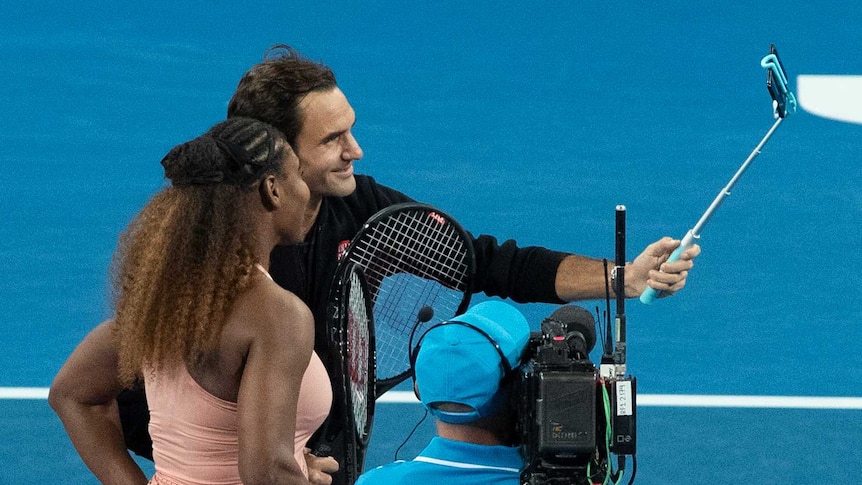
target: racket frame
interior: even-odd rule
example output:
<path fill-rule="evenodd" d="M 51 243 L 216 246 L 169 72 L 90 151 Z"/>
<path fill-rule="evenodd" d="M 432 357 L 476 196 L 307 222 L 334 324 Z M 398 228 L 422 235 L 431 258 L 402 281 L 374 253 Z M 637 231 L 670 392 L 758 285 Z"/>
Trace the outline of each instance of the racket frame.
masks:
<path fill-rule="evenodd" d="M 461 291 L 463 295 L 458 307 L 452 315 L 445 315 L 441 318 L 448 319 L 465 312 L 469 305 L 472 295 L 472 286 L 476 269 L 476 261 L 472 237 L 453 217 L 431 205 L 415 202 L 405 202 L 386 207 L 370 217 L 360 230 L 352 239 L 342 255 L 339 265 L 347 260 L 361 267 L 366 273 L 367 281 L 372 294 L 372 307 L 376 301 L 377 291 L 381 288 L 374 288 L 372 280 L 367 277 L 369 270 L 367 262 L 356 259 L 357 255 L 369 234 L 389 220 L 401 214 L 413 212 L 426 214 L 441 225 L 448 225 L 463 244 L 465 254 L 463 262 L 465 269 L 463 273 L 463 289 L 455 288 L 449 282 L 408 271 L 394 271 L 384 276 L 400 273 L 407 273 L 431 281 L 435 281 L 445 287 L 457 291 Z M 404 370 L 392 376 L 388 376 L 382 379 L 376 376 L 376 395 L 380 396 L 410 376 L 409 357 L 409 343 L 405 350 L 404 361 Z M 412 331 L 418 324 L 418 318 L 413 323 Z M 383 355 L 379 352 L 375 352 L 378 359 Z M 429 325 L 434 324 L 430 321 L 425 323 Z M 428 234 L 419 234 L 426 238 Z M 434 318 L 439 318 L 436 314 Z"/>
<path fill-rule="evenodd" d="M 336 325 L 330 325 L 330 343 L 336 347 L 340 362 L 341 375 L 336 378 L 341 395 L 334 397 L 343 401 L 346 420 L 339 429 L 329 430 L 330 437 L 334 440 L 340 431 L 343 437 L 345 463 L 340 464 L 341 470 L 345 475 L 348 483 L 353 483 L 363 471 L 366 450 L 373 422 L 376 398 L 375 385 L 375 376 L 376 362 L 374 320 L 369 289 L 362 267 L 347 260 L 342 260 L 337 269 L 333 287 L 335 297 L 330 300 L 328 320 Z M 351 294 L 357 282 L 364 301 L 364 308 L 359 310 L 364 312 L 367 323 L 367 361 L 365 422 L 361 429 L 357 428 L 357 420 L 354 411 L 355 399 L 351 383 L 351 344 L 350 340 Z"/>

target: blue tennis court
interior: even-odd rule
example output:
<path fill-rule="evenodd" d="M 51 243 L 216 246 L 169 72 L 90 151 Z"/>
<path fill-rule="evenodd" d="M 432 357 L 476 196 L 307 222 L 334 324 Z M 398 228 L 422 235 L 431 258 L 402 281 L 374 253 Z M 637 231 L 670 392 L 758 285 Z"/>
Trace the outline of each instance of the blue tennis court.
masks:
<path fill-rule="evenodd" d="M 630 259 L 661 235 L 684 236 L 774 121 L 760 60 L 775 43 L 794 84 L 808 82 L 798 93 L 802 107 L 781 126 L 702 234 L 702 253 L 683 293 L 647 306 L 633 300 L 628 304 L 628 371 L 639 378 L 638 484 L 690 483 L 708 485 L 745 482 L 788 485 L 857 483 L 862 459 L 862 357 L 859 351 L 862 290 L 857 274 L 862 264 L 862 124 L 824 117 L 841 110 L 841 119 L 862 118 L 861 64 L 862 8 L 852 2 L 569 2 L 446 2 L 412 6 L 399 2 L 261 2 L 243 7 L 227 2 L 187 2 L 142 6 L 93 2 L 11 2 L 0 22 L 0 96 L 4 118 L 0 156 L 0 271 L 0 343 L 0 484 L 95 484 L 44 398 L 53 376 L 83 336 L 110 313 L 106 272 L 119 232 L 163 182 L 159 160 L 172 146 L 199 134 L 224 117 L 228 101 L 241 75 L 272 43 L 287 43 L 331 66 L 357 114 L 356 135 L 366 154 L 356 170 L 450 213 L 470 231 L 597 257 L 613 257 L 614 206 L 626 205 Z M 423 413 L 401 386 L 379 403 L 367 465 L 387 464 Z M 412 458 L 434 432 L 430 417 L 402 448 L 398 458 Z M 554 309 L 553 305 L 518 305 L 535 326 Z M 582 302 L 590 310 L 605 302 Z"/>

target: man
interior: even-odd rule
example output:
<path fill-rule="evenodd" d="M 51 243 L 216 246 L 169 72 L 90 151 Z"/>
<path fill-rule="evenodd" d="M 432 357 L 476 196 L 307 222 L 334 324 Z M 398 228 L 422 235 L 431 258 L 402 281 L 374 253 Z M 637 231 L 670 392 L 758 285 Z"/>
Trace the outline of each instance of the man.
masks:
<path fill-rule="evenodd" d="M 414 389 L 422 404 L 436 419 L 437 436 L 411 461 L 400 461 L 365 472 L 357 481 L 356 485 L 383 484 L 444 483 L 448 485 L 469 484 L 519 484 L 519 470 L 525 465 L 516 443 L 514 410 L 510 399 L 515 375 L 531 331 L 523 315 L 510 305 L 501 302 L 487 301 L 474 306 L 464 314 L 430 328 L 416 346 L 414 368 L 415 378 Z"/>
<path fill-rule="evenodd" d="M 267 122 L 282 130 L 300 158 L 304 178 L 312 193 L 310 211 L 316 212 L 317 219 L 304 244 L 278 247 L 271 256 L 273 277 L 283 286 L 301 296 L 311 308 L 316 317 L 319 337 L 325 337 L 325 308 L 340 249 L 354 236 L 369 217 L 387 206 L 413 200 L 402 193 L 377 183 L 370 176 L 354 175 L 354 163 L 364 155 L 351 130 L 357 117 L 328 67 L 306 58 L 289 46 L 279 45 L 268 50 L 264 62 L 254 66 L 242 77 L 228 108 L 228 116 L 247 116 Z M 481 235 L 474 239 L 477 271 L 473 291 L 521 302 L 560 303 L 605 297 L 606 279 L 602 260 L 535 247 L 519 247 L 511 240 L 499 244 L 493 236 Z M 668 296 L 681 289 L 700 249 L 696 245 L 684 252 L 678 262 L 664 263 L 680 242 L 664 237 L 647 247 L 626 269 L 626 297 L 636 297 L 649 285 Z"/>
<path fill-rule="evenodd" d="M 279 44 L 268 51 L 263 62 L 254 66 L 242 77 L 228 107 L 228 116 L 247 116 L 270 123 L 283 131 L 300 159 L 304 178 L 313 194 L 309 210 L 317 213 L 316 222 L 303 245 L 278 247 L 271 255 L 271 273 L 278 283 L 303 298 L 315 314 L 316 328 L 315 348 L 330 371 L 334 372 L 327 348 L 326 307 L 339 253 L 373 214 L 388 206 L 413 200 L 400 192 L 376 183 L 372 177 L 354 174 L 354 163 L 364 155 L 351 130 L 357 118 L 330 68 L 307 58 L 289 46 Z M 480 235 L 473 240 L 476 257 L 476 275 L 473 291 L 521 302 L 560 303 L 605 297 L 606 279 L 603 261 L 536 247 L 519 247 L 511 240 L 500 243 L 492 236 Z M 646 248 L 626 269 L 626 296 L 637 297 L 648 285 L 669 295 L 683 287 L 693 259 L 701 250 L 696 246 L 683 253 L 680 261 L 662 264 L 680 243 L 666 237 Z M 336 440 L 335 449 L 321 448 L 324 453 L 332 453 L 338 460 L 342 455 Z M 330 415 L 330 423 L 337 430 L 341 416 Z"/>
<path fill-rule="evenodd" d="M 228 116 L 247 116 L 272 124 L 284 133 L 300 159 L 302 174 L 312 194 L 308 209 L 317 218 L 303 244 L 279 247 L 272 253 L 270 271 L 276 282 L 303 299 L 313 312 L 316 324 L 315 348 L 330 373 L 334 372 L 327 347 L 326 306 L 339 252 L 359 230 L 369 217 L 387 206 L 413 200 L 400 192 L 378 184 L 371 177 L 354 174 L 354 162 L 362 158 L 363 152 L 351 131 L 355 121 L 355 113 L 338 85 L 330 68 L 307 58 L 288 46 L 278 45 L 266 52 L 264 61 L 254 66 L 242 77 L 228 107 Z M 493 236 L 482 235 L 474 239 L 477 269 L 473 291 L 521 302 L 559 303 L 578 300 L 604 298 L 606 281 L 602 260 L 533 247 L 519 248 L 513 240 L 499 244 Z M 669 295 L 683 288 L 694 258 L 701 249 L 696 245 L 683 253 L 679 261 L 664 263 L 680 241 L 664 238 L 649 246 L 626 267 L 626 297 L 637 297 L 648 285 Z M 129 449 L 144 457 L 151 457 L 151 445 L 147 431 L 148 413 L 143 389 L 119 393 L 119 418 L 114 418 L 116 411 L 108 411 L 122 431 Z M 90 342 L 91 353 L 96 354 L 101 342 Z M 102 400 L 111 393 L 106 392 L 98 397 L 99 405 L 109 405 Z M 340 450 L 334 450 L 335 459 L 341 458 Z M 55 381 L 54 387 L 61 387 L 63 383 Z M 342 419 L 334 414 L 330 419 Z"/>

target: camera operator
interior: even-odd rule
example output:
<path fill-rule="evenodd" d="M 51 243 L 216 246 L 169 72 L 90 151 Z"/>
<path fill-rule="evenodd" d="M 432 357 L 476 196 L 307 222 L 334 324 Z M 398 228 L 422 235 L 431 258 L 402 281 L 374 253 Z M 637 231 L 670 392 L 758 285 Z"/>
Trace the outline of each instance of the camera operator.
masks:
<path fill-rule="evenodd" d="M 524 463 L 517 441 L 515 412 L 510 396 L 521 357 L 530 337 L 530 328 L 524 316 L 512 306 L 502 302 L 488 301 L 476 305 L 463 314 L 433 327 L 420 337 L 411 357 L 415 379 L 414 390 L 422 404 L 436 419 L 437 435 L 413 461 L 400 461 L 370 470 L 361 476 L 355 485 L 416 483 L 420 480 L 435 479 L 437 485 L 480 484 L 518 484 L 520 471 Z"/>

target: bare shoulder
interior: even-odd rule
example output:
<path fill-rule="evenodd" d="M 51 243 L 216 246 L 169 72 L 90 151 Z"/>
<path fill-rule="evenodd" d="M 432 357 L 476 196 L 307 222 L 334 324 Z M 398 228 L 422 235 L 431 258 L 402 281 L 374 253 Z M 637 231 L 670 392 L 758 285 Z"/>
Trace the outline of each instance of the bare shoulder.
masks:
<path fill-rule="evenodd" d="M 238 324 L 247 338 L 255 339 L 274 340 L 283 345 L 289 342 L 310 349 L 313 344 L 314 327 L 313 316 L 309 308 L 299 297 L 270 281 L 262 281 L 253 285 L 240 299 L 237 303 L 235 312 L 232 319 L 234 324 Z"/>

